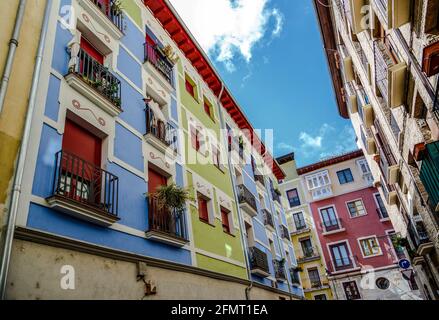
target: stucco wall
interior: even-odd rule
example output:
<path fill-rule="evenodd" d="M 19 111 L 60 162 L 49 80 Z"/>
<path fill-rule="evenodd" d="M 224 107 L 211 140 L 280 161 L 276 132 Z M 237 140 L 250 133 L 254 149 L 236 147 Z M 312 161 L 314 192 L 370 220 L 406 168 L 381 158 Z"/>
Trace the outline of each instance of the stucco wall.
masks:
<path fill-rule="evenodd" d="M 211 299 L 215 300 L 228 299 L 244 300 L 246 285 L 234 282 L 224 281 L 194 274 L 146 266 L 146 281 L 152 280 L 157 290 L 155 295 L 145 296 L 144 285 L 143 281 L 137 281 L 138 267 L 136 263 L 121 261 L 54 247 L 24 241 L 16 240 L 13 247 L 12 258 L 12 266 L 9 273 L 7 299 L 28 299 L 32 300 L 61 299 L 83 299 L 87 300 L 102 299 L 125 299 L 129 300 L 152 299 L 167 299 L 178 300 L 183 299 L 196 300 Z M 60 268 L 68 264 L 75 269 L 75 290 L 63 290 L 60 285 L 63 275 Z M 255 287 L 251 291 L 251 299 L 279 299 L 280 295 L 274 292 Z"/>

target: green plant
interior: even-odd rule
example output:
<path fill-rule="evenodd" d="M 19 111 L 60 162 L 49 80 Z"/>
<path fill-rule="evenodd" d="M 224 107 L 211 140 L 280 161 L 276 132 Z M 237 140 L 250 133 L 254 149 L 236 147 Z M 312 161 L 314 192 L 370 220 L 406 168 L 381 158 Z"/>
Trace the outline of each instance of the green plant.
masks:
<path fill-rule="evenodd" d="M 173 184 L 164 186 L 160 186 L 155 192 L 147 195 L 157 198 L 159 208 L 165 208 L 173 212 L 178 213 L 183 211 L 188 200 L 193 200 L 189 193 L 189 190 L 178 186 L 174 183 Z"/>
<path fill-rule="evenodd" d="M 114 0 L 112 4 L 112 12 L 114 16 L 118 16 L 122 15 L 123 12 L 122 12 L 124 8 L 121 0 Z"/>

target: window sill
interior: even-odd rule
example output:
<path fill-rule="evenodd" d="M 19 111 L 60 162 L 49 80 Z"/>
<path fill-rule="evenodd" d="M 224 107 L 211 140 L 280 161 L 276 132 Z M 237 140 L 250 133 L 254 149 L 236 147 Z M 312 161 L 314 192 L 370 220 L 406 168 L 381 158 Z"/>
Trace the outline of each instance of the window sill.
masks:
<path fill-rule="evenodd" d="M 350 215 L 349 214 L 350 219 L 358 219 L 363 217 L 368 216 L 367 212 L 366 214 L 360 215 L 353 217 Z"/>
<path fill-rule="evenodd" d="M 229 232 L 225 231 L 223 231 L 225 234 L 234 238 L 235 238 L 237 237 L 233 234 Z"/>
<path fill-rule="evenodd" d="M 382 256 L 383 254 L 382 252 L 378 254 L 375 254 L 367 256 L 362 255 L 364 259 L 374 258 L 375 257 Z"/>
<path fill-rule="evenodd" d="M 199 218 L 199 221 L 213 228 L 216 228 L 216 226 L 212 224 L 208 221 L 205 220 L 201 218 Z"/>

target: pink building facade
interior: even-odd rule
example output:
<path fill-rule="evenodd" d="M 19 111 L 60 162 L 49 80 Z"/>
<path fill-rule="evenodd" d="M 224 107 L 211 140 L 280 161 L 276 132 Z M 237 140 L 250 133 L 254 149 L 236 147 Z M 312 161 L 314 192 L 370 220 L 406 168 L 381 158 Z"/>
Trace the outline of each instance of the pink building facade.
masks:
<path fill-rule="evenodd" d="M 398 236 L 395 232 L 383 201 L 383 197 L 378 190 L 363 155 L 362 151 L 357 151 L 336 157 L 302 168 L 298 169 L 305 189 L 322 251 L 328 277 L 334 294 L 334 298 L 342 300 L 373 300 L 420 299 L 420 295 L 414 272 L 410 266 L 406 271 L 400 268 L 399 263 L 406 255 L 403 249 L 397 245 Z"/>

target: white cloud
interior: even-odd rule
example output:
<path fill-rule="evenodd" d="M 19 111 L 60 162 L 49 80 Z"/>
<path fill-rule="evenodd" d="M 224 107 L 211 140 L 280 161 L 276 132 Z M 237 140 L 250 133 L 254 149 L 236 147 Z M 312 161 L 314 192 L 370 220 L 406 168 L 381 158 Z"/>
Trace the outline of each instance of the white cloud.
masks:
<path fill-rule="evenodd" d="M 274 20 L 274 26 L 271 32 L 272 37 L 277 36 L 281 33 L 283 25 L 284 17 L 278 9 L 274 8 L 269 8 L 268 3 L 271 0 L 191 0 L 189 6 L 187 0 L 171 0 L 172 4 L 175 8 L 197 40 L 206 52 L 218 61 L 224 63 L 228 71 L 233 72 L 235 68 L 233 61 L 236 55 L 241 55 L 247 63 L 251 60 L 253 47 L 263 38 L 268 30 L 270 22 Z"/>
<path fill-rule="evenodd" d="M 290 152 L 294 151 L 295 148 L 291 145 L 284 142 L 281 142 L 277 144 L 277 148 L 280 150 Z"/>
<path fill-rule="evenodd" d="M 300 139 L 303 143 L 303 147 L 306 148 L 320 148 L 322 147 L 322 143 L 323 137 L 321 136 L 312 137 L 310 134 L 303 132 L 302 132 L 299 137 L 299 141 Z"/>

